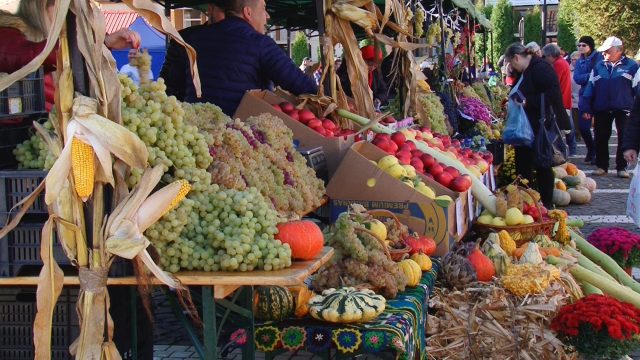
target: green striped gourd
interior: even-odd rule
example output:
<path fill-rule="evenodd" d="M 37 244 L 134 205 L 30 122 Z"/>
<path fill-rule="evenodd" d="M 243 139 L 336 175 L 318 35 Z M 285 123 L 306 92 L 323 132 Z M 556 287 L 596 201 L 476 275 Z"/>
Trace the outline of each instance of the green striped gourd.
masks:
<path fill-rule="evenodd" d="M 326 289 L 321 295 L 317 295 L 310 299 L 309 303 L 311 316 L 320 320 L 336 323 L 346 323 L 367 322 L 374 319 L 384 311 L 386 303 L 385 298 L 368 289 L 358 290 L 352 287 L 347 287 L 338 289 Z"/>
<path fill-rule="evenodd" d="M 275 321 L 280 321 L 291 316 L 295 308 L 295 301 L 290 291 L 284 287 L 276 286 L 259 286 L 254 289 L 254 315 L 256 319 L 266 321 L 270 320 Z"/>

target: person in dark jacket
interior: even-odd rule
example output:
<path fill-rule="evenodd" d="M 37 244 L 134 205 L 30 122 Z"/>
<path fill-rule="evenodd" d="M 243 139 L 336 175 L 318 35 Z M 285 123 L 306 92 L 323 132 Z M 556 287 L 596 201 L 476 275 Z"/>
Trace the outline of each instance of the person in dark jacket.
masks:
<path fill-rule="evenodd" d="M 269 17 L 264 0 L 231 0 L 226 9 L 225 19 L 202 30 L 187 35 L 185 41 L 195 48 L 198 54 L 197 62 L 202 86 L 202 97 L 197 99 L 193 85 L 185 83 L 185 102 L 209 102 L 219 106 L 226 115 L 233 116 L 245 92 L 254 89 L 269 89 L 271 82 L 296 95 L 304 93 L 317 93 L 317 87 L 311 77 L 305 76 L 274 40 L 265 35 L 266 24 Z M 185 74 L 189 68 L 184 68 Z"/>
<path fill-rule="evenodd" d="M 580 53 L 580 57 L 575 64 L 573 76 L 573 80 L 581 87 L 579 93 L 579 99 L 581 99 L 589 79 L 590 74 L 596 63 L 600 62 L 603 58 L 601 53 L 595 50 L 595 42 L 593 38 L 589 36 L 582 36 L 579 40 L 577 46 Z M 579 126 L 579 131 L 584 141 L 587 148 L 587 154 L 583 162 L 589 164 L 595 164 L 595 147 L 592 132 L 592 119 L 585 119 L 583 115 L 585 110 L 578 106 Z"/>
<path fill-rule="evenodd" d="M 630 113 L 629 119 L 624 132 L 625 136 L 622 142 L 622 147 L 624 158 L 627 162 L 627 163 L 632 165 L 637 163 L 638 159 L 638 151 L 640 147 L 640 96 L 636 96 L 633 107 Z"/>
<path fill-rule="evenodd" d="M 189 60 L 185 49 L 173 39 L 171 39 L 166 53 L 164 62 L 159 77 L 163 78 L 165 82 L 167 96 L 175 96 L 179 101 L 184 101 L 186 76 L 184 69 L 189 67 Z M 186 28 L 179 31 L 183 39 L 192 33 L 205 29 L 212 24 L 221 21 L 225 18 L 225 13 L 222 5 L 215 3 L 198 6 L 196 8 L 207 14 L 208 19 L 207 23 Z M 192 78 L 189 75 L 188 79 Z"/>
<path fill-rule="evenodd" d="M 544 111 L 547 121 L 556 121 L 561 130 L 571 130 L 570 121 L 564 107 L 558 78 L 552 66 L 541 58 L 535 55 L 533 50 L 525 48 L 520 42 L 509 45 L 505 53 L 505 63 L 510 65 L 514 71 L 519 74 L 518 81 L 513 88 L 518 87 L 518 92 L 522 97 L 517 101 L 523 101 L 525 112 L 535 134 L 538 133 L 542 111 Z M 546 207 L 552 207 L 552 203 L 554 184 L 554 175 L 551 168 L 543 168 L 536 165 L 536 153 L 532 148 L 521 146 L 515 146 L 516 170 L 518 174 L 529 180 L 533 180 L 533 170 L 536 170 L 536 185 L 541 196 L 541 200 Z M 545 109 L 541 109 L 541 98 L 544 93 Z"/>
<path fill-rule="evenodd" d="M 624 134 L 624 129 L 633 105 L 637 85 L 634 78 L 638 70 L 638 64 L 624 55 L 623 41 L 615 37 L 609 37 L 598 50 L 604 53 L 604 60 L 597 63 L 591 73 L 590 78 L 583 93 L 580 105 L 584 110 L 583 118 L 588 119 L 594 117 L 596 161 L 597 168 L 592 174 L 598 176 L 607 175 L 609 164 L 609 140 L 611 135 L 613 122 L 615 121 L 618 138 L 618 144 L 616 154 L 616 168 L 618 177 L 625 178 L 629 177 L 626 166 L 621 145 Z"/>
<path fill-rule="evenodd" d="M 388 102 L 388 89 L 385 77 L 378 65 L 383 62 L 383 55 L 382 50 L 378 48 L 376 49 L 374 45 L 366 45 L 360 49 L 363 58 L 368 67 L 368 84 L 372 91 L 374 103 L 378 105 L 386 105 Z M 342 87 L 346 95 L 351 97 L 352 95 L 351 85 L 348 74 L 348 67 L 346 62 L 340 66 L 336 73 L 340 79 Z"/>

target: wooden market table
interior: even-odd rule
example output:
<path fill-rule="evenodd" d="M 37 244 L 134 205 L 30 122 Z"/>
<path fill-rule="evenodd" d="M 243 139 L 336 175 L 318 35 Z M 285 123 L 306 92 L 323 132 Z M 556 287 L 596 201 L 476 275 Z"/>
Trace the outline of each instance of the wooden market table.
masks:
<path fill-rule="evenodd" d="M 202 293 L 203 343 L 198 343 L 197 334 L 183 314 L 176 313 L 188 332 L 200 357 L 206 360 L 212 360 L 217 358 L 217 342 L 220 331 L 231 313 L 241 316 L 247 323 L 247 345 L 243 347 L 243 360 L 255 359 L 255 349 L 253 337 L 254 331 L 254 323 L 252 307 L 253 301 L 253 286 L 291 286 L 300 285 L 323 265 L 330 260 L 334 252 L 333 248 L 325 247 L 316 259 L 308 261 L 295 261 L 290 268 L 273 271 L 229 272 L 215 272 L 187 271 L 173 274 L 184 286 L 202 286 Z M 0 278 L 0 286 L 36 286 L 38 282 L 38 277 L 13 277 L 9 278 Z M 134 276 L 111 278 L 107 280 L 107 286 L 137 286 L 138 282 Z M 79 280 L 77 276 L 64 276 L 64 285 L 79 285 Z M 222 307 L 224 311 L 220 325 L 216 324 L 216 307 Z M 155 277 L 152 281 L 156 284 L 161 284 Z M 232 299 L 225 299 L 234 292 Z"/>

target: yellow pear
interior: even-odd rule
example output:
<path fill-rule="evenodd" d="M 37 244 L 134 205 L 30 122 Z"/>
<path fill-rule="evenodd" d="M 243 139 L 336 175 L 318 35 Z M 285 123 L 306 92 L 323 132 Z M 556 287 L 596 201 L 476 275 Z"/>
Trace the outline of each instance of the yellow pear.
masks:
<path fill-rule="evenodd" d="M 489 225 L 492 224 L 493 216 L 489 214 L 485 214 L 480 216 L 479 216 L 477 220 L 478 223 L 483 224 Z"/>
<path fill-rule="evenodd" d="M 416 185 L 416 190 L 424 195 L 428 198 L 432 200 L 436 198 L 436 194 L 435 193 L 430 187 L 426 185 L 422 182 L 421 182 Z"/>
<path fill-rule="evenodd" d="M 402 166 L 405 170 L 407 174 L 406 176 L 412 179 L 416 176 L 416 172 L 415 168 L 411 165 L 407 165 L 403 165 Z"/>
<path fill-rule="evenodd" d="M 384 170 L 385 170 L 393 165 L 395 165 L 399 164 L 398 160 L 395 156 L 391 155 L 387 155 L 383 157 L 378 161 L 377 165 Z"/>
<path fill-rule="evenodd" d="M 524 215 L 523 218 L 523 224 L 530 224 L 535 222 L 534 218 L 530 215 Z"/>
<path fill-rule="evenodd" d="M 491 224 L 495 226 L 505 226 L 507 225 L 504 219 L 500 217 L 496 217 L 492 220 Z"/>
<path fill-rule="evenodd" d="M 512 226 L 522 224 L 524 219 L 523 220 L 523 215 L 521 211 L 517 208 L 513 207 L 507 210 L 505 218 L 505 221 L 508 226 Z"/>
<path fill-rule="evenodd" d="M 405 170 L 401 165 L 397 164 L 393 165 L 383 170 L 393 177 L 399 179 L 404 176 L 406 175 Z"/>

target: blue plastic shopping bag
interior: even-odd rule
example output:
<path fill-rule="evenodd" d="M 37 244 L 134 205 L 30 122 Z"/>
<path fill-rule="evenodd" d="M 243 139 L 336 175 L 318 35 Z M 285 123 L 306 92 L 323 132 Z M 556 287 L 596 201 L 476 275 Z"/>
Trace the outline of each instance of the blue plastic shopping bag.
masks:
<path fill-rule="evenodd" d="M 636 225 L 640 227 L 640 175 L 638 171 L 638 166 L 636 166 L 635 174 L 632 179 L 630 184 L 629 193 L 627 201 L 627 215 L 631 217 Z"/>
<path fill-rule="evenodd" d="M 503 132 L 503 142 L 510 145 L 531 147 L 534 140 L 534 133 L 524 109 L 523 105 L 510 98 L 507 107 L 507 117 Z"/>

